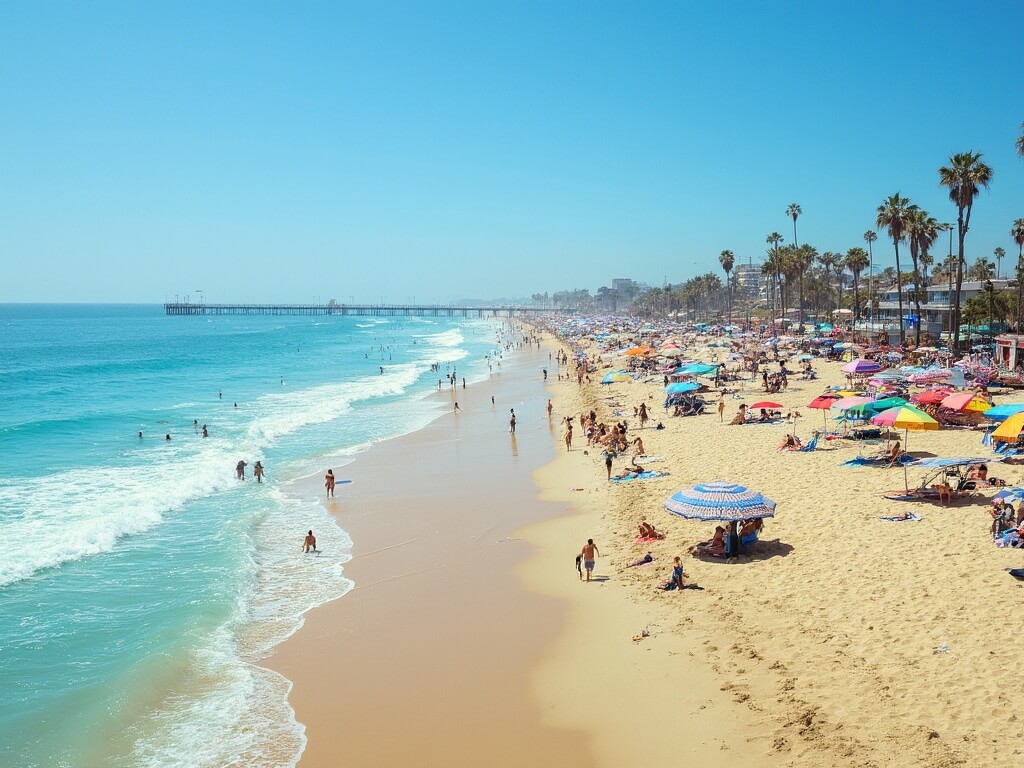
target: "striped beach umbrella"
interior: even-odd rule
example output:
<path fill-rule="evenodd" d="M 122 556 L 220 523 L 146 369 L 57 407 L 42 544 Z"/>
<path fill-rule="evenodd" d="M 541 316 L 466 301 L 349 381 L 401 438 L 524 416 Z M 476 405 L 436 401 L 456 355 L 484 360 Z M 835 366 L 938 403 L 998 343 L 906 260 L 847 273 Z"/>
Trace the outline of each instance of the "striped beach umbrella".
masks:
<path fill-rule="evenodd" d="M 776 502 L 741 485 L 720 481 L 698 484 L 690 488 L 679 490 L 663 503 L 670 513 L 689 519 L 695 519 L 707 521 L 737 521 L 758 518 L 774 517 Z"/>
<path fill-rule="evenodd" d="M 858 375 L 874 373 L 881 370 L 881 365 L 876 362 L 863 359 L 856 359 L 841 368 L 844 372 Z"/>
<path fill-rule="evenodd" d="M 909 440 L 909 431 L 937 430 L 941 427 L 936 420 L 923 411 L 908 404 L 883 411 L 871 419 L 871 424 L 905 430 L 904 443 L 904 454 Z M 905 480 L 905 487 L 909 489 L 906 464 L 903 464 Z"/>

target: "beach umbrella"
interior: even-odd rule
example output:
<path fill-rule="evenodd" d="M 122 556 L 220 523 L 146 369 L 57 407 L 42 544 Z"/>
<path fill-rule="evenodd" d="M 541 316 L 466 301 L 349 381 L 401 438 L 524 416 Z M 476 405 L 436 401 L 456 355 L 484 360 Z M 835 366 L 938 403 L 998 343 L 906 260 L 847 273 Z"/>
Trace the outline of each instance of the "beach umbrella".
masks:
<path fill-rule="evenodd" d="M 1002 421 L 1017 413 L 1024 412 L 1024 403 L 1016 404 L 1005 404 L 993 407 L 983 412 L 983 416 L 994 421 Z"/>
<path fill-rule="evenodd" d="M 770 401 L 760 401 L 748 407 L 753 410 L 759 409 L 776 410 L 785 407 L 781 404 Z"/>
<path fill-rule="evenodd" d="M 1024 428 L 1024 412 L 1018 412 L 1006 418 L 991 434 L 992 439 L 1008 442 L 1015 442 Z"/>
<path fill-rule="evenodd" d="M 793 359 L 800 361 L 805 361 L 810 360 L 814 357 L 811 354 L 803 353 L 798 355 Z"/>
<path fill-rule="evenodd" d="M 936 420 L 923 411 L 910 405 L 906 404 L 901 406 L 894 407 L 880 413 L 871 419 L 872 424 L 905 430 L 904 445 L 904 453 L 909 442 L 909 430 L 937 430 L 941 427 Z M 909 492 L 906 464 L 904 464 L 905 487 Z"/>
<path fill-rule="evenodd" d="M 703 375 L 713 373 L 719 366 L 696 363 L 687 365 L 683 366 L 675 371 L 678 374 Z"/>
<path fill-rule="evenodd" d="M 601 381 L 601 384 L 608 384 L 618 382 L 630 381 L 632 377 L 629 373 L 622 371 L 614 371 L 605 375 Z"/>
<path fill-rule="evenodd" d="M 867 374 L 877 372 L 881 370 L 881 365 L 877 362 L 861 359 L 856 359 L 841 368 L 844 372 L 854 374 Z"/>
<path fill-rule="evenodd" d="M 864 396 L 855 395 L 851 396 L 846 396 L 834 401 L 830 407 L 834 410 L 845 411 L 857 406 L 872 402 L 871 398 Z"/>
<path fill-rule="evenodd" d="M 840 396 L 836 394 L 824 394 L 819 396 L 810 402 L 807 407 L 813 409 L 821 410 L 823 413 L 823 428 L 827 433 L 827 412 L 833 403 L 840 399 Z"/>
<path fill-rule="evenodd" d="M 698 390 L 701 385 L 691 381 L 689 382 L 677 382 L 668 385 L 665 390 L 667 394 L 682 394 Z"/>
<path fill-rule="evenodd" d="M 983 398 L 979 397 L 970 391 L 965 393 L 957 393 L 949 395 L 940 402 L 942 406 L 956 411 L 975 412 L 987 411 L 992 406 Z"/>
<path fill-rule="evenodd" d="M 629 356 L 646 356 L 654 353 L 654 349 L 648 345 L 641 345 L 627 350 L 625 354 Z"/>
<path fill-rule="evenodd" d="M 709 483 L 698 484 L 690 488 L 679 490 L 663 503 L 670 513 L 689 519 L 735 522 L 748 519 L 774 517 L 776 503 L 762 495 L 743 486 L 722 481 L 717 481 Z"/>
<path fill-rule="evenodd" d="M 920 404 L 941 404 L 950 394 L 949 390 L 941 389 L 931 389 L 911 398 L 913 401 Z"/>
<path fill-rule="evenodd" d="M 1016 487 L 1006 488 L 1000 491 L 993 496 L 993 501 L 1002 500 L 1008 503 L 1017 503 L 1024 499 L 1024 488 Z"/>

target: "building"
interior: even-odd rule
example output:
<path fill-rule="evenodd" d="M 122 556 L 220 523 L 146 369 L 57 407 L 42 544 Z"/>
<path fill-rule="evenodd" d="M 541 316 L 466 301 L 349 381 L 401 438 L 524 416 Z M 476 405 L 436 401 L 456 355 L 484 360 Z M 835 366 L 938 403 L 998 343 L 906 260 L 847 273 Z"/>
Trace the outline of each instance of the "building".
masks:
<path fill-rule="evenodd" d="M 738 293 L 748 296 L 754 297 L 760 295 L 762 288 L 761 284 L 762 278 L 761 269 L 761 265 L 739 264 L 735 264 L 733 270 L 734 275 L 738 285 Z"/>
<path fill-rule="evenodd" d="M 633 279 L 625 278 L 616 278 L 611 281 L 611 289 L 617 291 L 622 295 L 635 295 L 638 291 L 638 285 Z"/>
<path fill-rule="evenodd" d="M 937 337 L 950 331 L 950 313 L 954 292 L 947 281 L 927 286 L 927 301 L 922 303 L 921 331 Z M 897 289 L 895 284 L 886 289 L 880 298 L 877 311 L 869 323 L 857 325 L 869 329 L 898 328 L 898 319 L 899 315 Z M 961 308 L 970 299 L 984 293 L 986 281 L 963 281 L 961 291 Z M 904 286 L 903 311 L 906 328 L 914 328 L 916 306 L 908 294 L 908 289 L 912 290 L 912 286 Z M 991 282 L 996 292 L 1008 290 L 1011 282 L 1009 279 L 993 279 Z"/>

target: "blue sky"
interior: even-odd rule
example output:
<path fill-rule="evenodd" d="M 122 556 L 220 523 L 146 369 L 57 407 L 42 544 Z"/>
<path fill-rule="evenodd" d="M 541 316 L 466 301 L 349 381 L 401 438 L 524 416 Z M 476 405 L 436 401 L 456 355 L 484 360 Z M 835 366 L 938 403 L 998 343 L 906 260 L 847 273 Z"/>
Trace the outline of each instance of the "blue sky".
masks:
<path fill-rule="evenodd" d="M 1012 146 L 1024 119 L 1024 9 L 1019 2 L 789 3 L 578 2 L 66 3 L 20 1 L 0 4 L 0 217 L 1 301 L 161 301 L 201 289 L 207 301 L 423 301 L 510 296 L 606 284 L 615 276 L 674 283 L 717 266 L 721 249 L 758 262 L 773 229 L 792 239 L 787 203 L 800 203 L 799 236 L 822 251 L 860 246 L 882 199 L 898 190 L 945 221 L 956 214 L 937 182 L 937 169 L 954 152 L 975 149 L 995 168 L 993 186 L 978 199 L 967 243 L 969 260 L 1002 246 L 1016 256 L 1008 231 L 1014 218 L 1024 217 L 1024 164 Z M 891 257 L 880 235 L 875 259 Z"/>

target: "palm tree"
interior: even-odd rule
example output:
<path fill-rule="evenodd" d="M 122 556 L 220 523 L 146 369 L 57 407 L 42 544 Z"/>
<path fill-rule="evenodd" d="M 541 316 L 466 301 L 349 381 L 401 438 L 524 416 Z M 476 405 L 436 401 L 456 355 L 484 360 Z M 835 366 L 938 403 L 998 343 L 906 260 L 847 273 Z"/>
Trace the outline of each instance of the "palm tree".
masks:
<path fill-rule="evenodd" d="M 799 332 L 802 333 L 804 326 L 804 276 L 807 271 L 815 261 L 818 255 L 816 250 L 811 246 L 805 244 L 804 246 L 794 246 L 793 251 L 795 260 L 793 266 L 799 281 Z"/>
<path fill-rule="evenodd" d="M 775 288 L 778 287 L 778 277 L 780 272 L 779 245 L 784 239 L 779 232 L 773 232 L 766 238 L 766 242 L 772 246 L 771 254 L 774 254 L 773 264 L 774 274 L 772 300 L 772 318 L 773 324 L 775 317 Z"/>
<path fill-rule="evenodd" d="M 996 261 L 996 279 L 1000 279 L 1001 267 L 1001 261 L 1005 256 L 1005 250 L 1001 247 L 997 246 L 994 250 L 994 254 Z"/>
<path fill-rule="evenodd" d="M 1016 151 L 1019 156 L 1024 157 L 1024 122 L 1022 122 L 1021 127 L 1022 134 L 1016 140 Z"/>
<path fill-rule="evenodd" d="M 913 212 L 917 210 L 917 206 L 911 204 L 909 198 L 901 197 L 898 192 L 889 197 L 877 210 L 876 225 L 880 228 L 886 228 L 893 240 L 895 252 L 897 297 L 898 295 L 899 331 L 901 346 L 905 341 L 905 333 L 903 319 L 903 298 L 901 274 L 899 256 L 899 244 L 905 237 Z"/>
<path fill-rule="evenodd" d="M 915 339 L 915 344 L 920 346 L 921 318 L 921 304 L 922 298 L 927 299 L 925 287 L 927 283 L 923 281 L 921 271 L 921 255 L 927 255 L 928 251 L 938 236 L 939 222 L 923 210 L 915 207 L 910 215 L 906 233 L 913 265 L 914 301 L 917 320 Z"/>
<path fill-rule="evenodd" d="M 854 308 L 855 316 L 859 316 L 860 312 L 859 285 L 859 279 L 862 271 L 870 266 L 870 261 L 868 253 L 862 248 L 858 247 L 852 247 L 847 251 L 845 259 L 847 268 L 850 270 L 853 276 L 855 296 L 855 304 Z"/>
<path fill-rule="evenodd" d="M 964 259 L 964 240 L 969 227 L 974 198 L 979 194 L 981 187 L 989 188 L 993 173 L 991 167 L 981 161 L 981 153 L 969 151 L 950 156 L 949 165 L 939 168 L 940 185 L 949 189 L 950 200 L 956 205 L 958 213 L 957 223 L 958 231 L 958 267 L 953 306 L 954 337 L 953 341 L 954 349 L 959 349 L 959 321 Z"/>
<path fill-rule="evenodd" d="M 826 294 L 825 309 L 827 314 L 829 307 L 829 302 L 831 287 L 831 273 L 836 264 L 836 262 L 840 255 L 831 251 L 827 251 L 818 256 L 817 262 L 823 267 L 825 274 Z"/>
<path fill-rule="evenodd" d="M 842 253 L 836 253 L 834 266 L 837 278 L 837 308 L 842 308 L 843 278 L 843 274 L 847 267 L 847 263 L 845 257 Z"/>
<path fill-rule="evenodd" d="M 720 253 L 719 260 L 721 265 L 726 274 L 727 278 L 726 284 L 728 288 L 728 321 L 731 326 L 732 298 L 731 282 L 730 277 L 735 261 L 735 254 L 730 250 L 724 250 Z"/>
<path fill-rule="evenodd" d="M 868 272 L 869 270 L 868 282 L 869 306 L 873 306 L 871 303 L 873 295 L 873 254 L 872 245 L 877 239 L 876 231 L 868 230 L 864 233 L 863 238 L 868 246 L 868 255 L 869 261 Z"/>
<path fill-rule="evenodd" d="M 968 274 L 971 279 L 981 282 L 992 279 L 993 265 L 986 257 L 979 257 L 968 270 Z"/>
<path fill-rule="evenodd" d="M 796 224 L 798 217 L 802 214 L 802 210 L 800 204 L 792 203 L 787 206 L 786 215 L 792 218 L 794 229 L 794 245 L 799 245 L 798 241 Z"/>
<path fill-rule="evenodd" d="M 1024 218 L 1020 218 L 1015 220 L 1010 231 L 1011 236 L 1018 245 L 1019 251 L 1016 271 L 1017 285 L 1017 313 L 1016 324 L 1017 332 L 1020 333 L 1021 328 L 1022 306 L 1022 294 L 1024 294 Z"/>
<path fill-rule="evenodd" d="M 776 283 L 778 271 L 777 253 L 773 249 L 769 249 L 766 253 L 766 258 L 762 265 L 761 272 L 767 279 L 766 297 L 770 306 L 771 321 L 774 326 L 775 314 L 775 305 Z"/>

